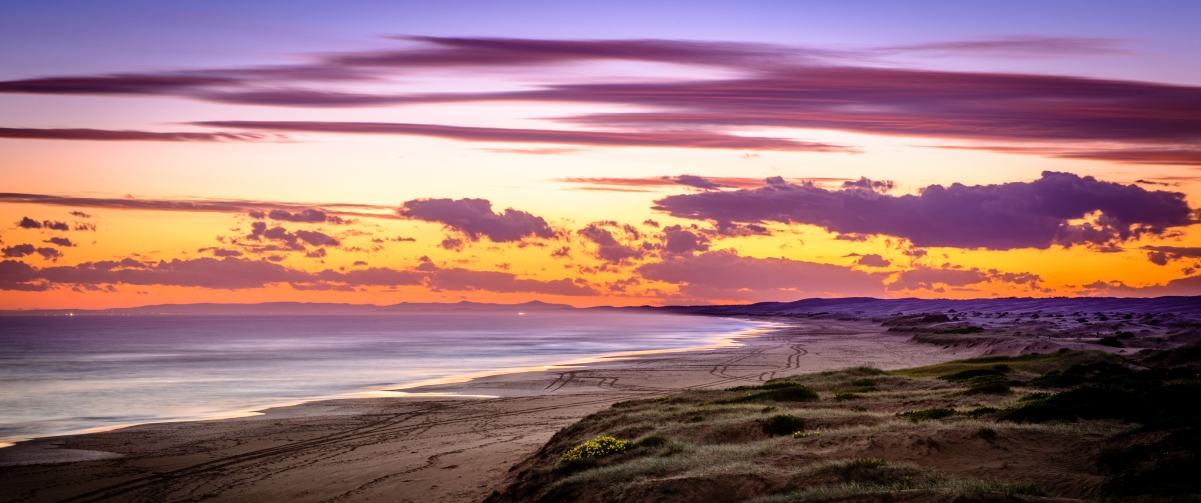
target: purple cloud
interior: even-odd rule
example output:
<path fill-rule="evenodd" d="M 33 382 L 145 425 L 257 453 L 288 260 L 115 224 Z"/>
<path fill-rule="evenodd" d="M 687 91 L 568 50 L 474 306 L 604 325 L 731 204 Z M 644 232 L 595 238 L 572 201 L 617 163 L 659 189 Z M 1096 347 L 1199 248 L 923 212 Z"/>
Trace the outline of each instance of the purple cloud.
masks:
<path fill-rule="evenodd" d="M 1168 228 L 1189 225 L 1196 221 L 1181 192 L 1149 191 L 1135 185 L 1123 185 L 1068 173 L 1044 172 L 1039 180 L 992 185 L 930 185 L 915 195 L 890 196 L 857 183 L 847 183 L 842 190 L 827 190 L 811 184 L 794 185 L 778 180 L 760 189 L 673 195 L 657 200 L 654 208 L 680 218 L 713 221 L 721 232 L 734 233 L 745 226 L 770 222 L 819 225 L 830 232 L 853 235 L 885 235 L 906 238 L 919 247 L 937 246 L 993 249 L 1046 248 L 1052 245 L 1101 244 L 1124 241 L 1142 235 L 1160 235 Z M 1101 216 L 1095 223 L 1073 224 L 1068 221 L 1099 211 Z"/>
<path fill-rule="evenodd" d="M 1201 115 L 1201 87 L 1048 75 L 910 70 L 889 65 L 855 66 L 896 54 L 1053 55 L 1111 54 L 1120 51 L 1120 40 L 1027 36 L 835 50 L 764 44 L 662 40 L 545 40 L 482 38 L 402 37 L 403 48 L 312 56 L 309 61 L 294 65 L 23 79 L 0 83 L 0 93 L 178 96 L 227 103 L 281 106 L 335 107 L 494 101 L 601 103 L 644 111 L 563 118 L 570 122 L 604 127 L 603 131 L 513 130 L 412 125 L 351 125 L 292 123 L 301 130 L 387 134 L 417 134 L 480 141 L 536 142 L 581 145 L 628 145 L 840 151 L 846 148 L 769 138 L 747 139 L 722 133 L 739 127 L 825 129 L 860 133 L 1043 145 L 1061 150 L 1057 156 L 1141 163 L 1197 163 Z M 608 82 L 548 85 L 539 89 L 491 93 L 369 94 L 338 86 L 382 81 L 390 77 L 429 69 L 494 68 L 501 71 L 597 61 L 641 61 L 734 69 L 736 78 L 681 81 Z M 1061 143 L 1106 142 L 1114 146 L 1102 149 L 1063 149 Z M 288 123 L 259 123 L 262 128 L 284 130 Z M 672 133 L 682 128 L 706 131 L 702 133 Z"/>
<path fill-rule="evenodd" d="M 1150 246 L 1145 246 L 1141 248 L 1148 251 L 1148 257 L 1149 261 L 1161 266 L 1167 265 L 1168 262 L 1187 258 L 1201 258 L 1201 247 Z"/>
<path fill-rule="evenodd" d="M 63 237 L 52 237 L 49 239 L 44 241 L 44 242 L 53 244 L 58 246 L 65 247 L 72 247 L 76 246 L 70 239 Z"/>
<path fill-rule="evenodd" d="M 930 290 L 942 292 L 942 287 L 959 288 L 989 282 L 1001 282 L 1027 286 L 1030 290 L 1043 291 L 1048 291 L 1041 287 L 1043 280 L 1039 275 L 1028 273 L 1009 273 L 991 269 L 986 271 L 975 268 L 969 269 L 945 266 L 936 268 L 925 266 L 919 266 L 914 269 L 900 272 L 895 281 L 887 285 L 888 291 L 915 290 Z"/>
<path fill-rule="evenodd" d="M 818 296 L 881 296 L 884 292 L 882 281 L 887 275 L 883 273 L 870 273 L 836 265 L 794 260 L 783 258 L 757 258 L 741 256 L 734 250 L 717 250 L 694 255 L 678 255 L 656 262 L 641 265 L 635 269 L 645 279 L 678 284 L 682 294 L 694 299 L 773 300 Z"/>
<path fill-rule="evenodd" d="M 590 224 L 584 228 L 577 231 L 578 235 L 597 245 L 596 257 L 610 264 L 623 264 L 633 260 L 642 259 L 648 251 L 645 241 L 641 247 L 634 243 L 624 244 L 616 239 L 611 231 L 604 228 L 606 226 L 617 226 L 616 222 L 601 222 Z M 627 236 L 631 241 L 639 239 L 636 232 L 631 236 L 627 230 Z"/>
<path fill-rule="evenodd" d="M 332 215 L 392 219 L 398 219 L 393 206 L 347 203 L 333 203 L 321 204 L 239 200 L 205 199 L 139 199 L 128 196 L 123 198 L 96 198 L 14 193 L 0 193 L 0 203 L 48 205 L 74 207 L 194 212 L 240 213 L 266 215 L 269 211 L 281 210 L 301 214 L 311 210 L 326 213 L 329 223 L 341 223 L 346 221 L 332 221 Z M 17 225 L 27 228 L 41 228 L 41 223 L 26 217 Z M 80 225 L 94 230 L 94 224 L 81 223 Z M 388 213 L 372 213 L 372 211 L 386 212 Z M 74 230 L 85 230 L 78 227 Z"/>
<path fill-rule="evenodd" d="M 668 226 L 663 228 L 662 242 L 662 249 L 664 253 L 672 255 L 691 254 L 695 252 L 704 252 L 709 250 L 710 244 L 710 239 L 706 236 L 692 229 L 686 229 L 679 225 Z"/>
<path fill-rule="evenodd" d="M 273 209 L 267 215 L 270 219 L 291 222 L 316 223 L 326 222 L 327 216 L 323 211 L 307 208 L 296 213 L 291 213 L 286 210 L 280 209 Z"/>
<path fill-rule="evenodd" d="M 493 213 L 490 201 L 483 199 L 449 199 L 419 199 L 407 201 L 401 205 L 398 214 L 402 217 L 415 220 L 441 223 L 447 228 L 461 233 L 472 241 L 478 241 L 482 236 L 494 242 L 515 242 L 527 237 L 550 239 L 556 235 L 544 219 L 526 212 L 508 208 L 502 213 Z"/>
<path fill-rule="evenodd" d="M 23 217 L 16 225 L 21 228 L 30 229 L 40 229 L 43 227 L 41 223 L 28 217 Z"/>
<path fill-rule="evenodd" d="M 867 254 L 857 258 L 856 265 L 881 268 L 890 266 L 891 262 L 878 254 Z"/>
<path fill-rule="evenodd" d="M 1139 287 L 1129 286 L 1120 281 L 1103 281 L 1099 280 L 1093 283 L 1082 286 L 1084 294 L 1124 297 L 1188 296 L 1196 296 L 1201 295 L 1201 274 L 1171 280 L 1164 284 L 1155 284 Z"/>
<path fill-rule="evenodd" d="M 75 129 L 53 129 L 7 128 L 0 127 L 0 138 L 17 139 L 72 140 L 97 141 L 147 141 L 184 142 L 259 141 L 269 139 L 284 139 L 277 136 L 254 133 L 204 132 L 156 132 L 121 130 Z"/>
<path fill-rule="evenodd" d="M 1 250 L 4 257 L 15 257 L 17 258 L 26 256 L 35 253 L 35 247 L 30 244 L 22 244 L 4 248 Z"/>
<path fill-rule="evenodd" d="M 41 291 L 62 287 L 112 285 L 121 284 L 143 286 L 155 285 L 234 290 L 262 288 L 274 284 L 288 284 L 298 289 L 337 290 L 368 286 L 385 287 L 423 285 L 433 290 L 488 291 L 503 293 L 533 293 L 570 296 L 597 295 L 597 291 L 581 280 L 566 279 L 546 281 L 518 278 L 510 273 L 461 269 L 441 269 L 426 261 L 427 267 L 410 270 L 383 268 L 369 268 L 344 272 L 329 270 L 306 272 L 269 261 L 227 257 L 222 259 L 203 257 L 194 259 L 174 259 L 170 261 L 142 262 L 128 258 L 120 261 L 87 262 L 73 266 L 34 267 L 16 260 L 0 260 L 0 290 Z"/>
<path fill-rule="evenodd" d="M 293 233 L 280 226 L 268 228 L 266 222 L 251 222 L 251 233 L 244 237 L 249 240 L 258 241 L 268 240 L 278 242 L 288 250 L 299 251 L 306 249 L 298 242 L 302 241 L 314 246 L 339 246 L 341 242 L 333 237 L 317 231 L 298 230 Z"/>
<path fill-rule="evenodd" d="M 537 143 L 580 145 L 602 147 L 655 147 L 832 152 L 856 152 L 853 148 L 837 145 L 776 138 L 742 136 L 707 132 L 636 130 L 619 132 L 471 127 L 425 124 L 350 122 L 254 121 L 210 121 L 192 123 L 196 125 L 226 128 L 297 132 L 348 134 L 375 134 L 431 137 L 474 142 Z"/>

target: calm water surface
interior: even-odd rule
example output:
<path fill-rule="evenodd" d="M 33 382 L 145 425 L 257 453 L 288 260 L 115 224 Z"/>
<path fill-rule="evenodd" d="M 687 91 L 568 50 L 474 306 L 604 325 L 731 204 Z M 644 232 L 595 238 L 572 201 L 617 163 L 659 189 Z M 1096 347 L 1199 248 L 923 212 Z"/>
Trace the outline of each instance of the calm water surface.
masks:
<path fill-rule="evenodd" d="M 746 321 L 700 317 L 603 312 L 535 312 L 520 316 L 515 313 L 438 313 L 341 316 L 260 316 L 0 317 L 0 445 L 15 440 L 147 422 L 225 417 L 267 406 L 319 398 L 346 396 L 366 390 L 391 388 L 437 379 L 538 366 L 615 353 L 703 346 L 754 327 Z"/>

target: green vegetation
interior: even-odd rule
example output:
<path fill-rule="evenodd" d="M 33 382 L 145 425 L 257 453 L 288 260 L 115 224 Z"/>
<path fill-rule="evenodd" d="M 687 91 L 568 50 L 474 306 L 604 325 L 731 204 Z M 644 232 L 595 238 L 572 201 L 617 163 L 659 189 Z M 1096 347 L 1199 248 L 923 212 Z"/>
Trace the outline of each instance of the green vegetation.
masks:
<path fill-rule="evenodd" d="M 562 455 L 561 459 L 568 462 L 600 457 L 623 452 L 627 449 L 629 442 L 624 440 L 619 440 L 610 436 L 602 436 L 583 443 L 569 450 Z"/>
<path fill-rule="evenodd" d="M 1165 367 L 1134 370 L 1130 366 L 1107 362 L 1074 365 L 1062 371 L 1051 371 L 1031 380 L 1031 384 L 1054 388 L 1071 388 L 1057 393 L 1039 392 L 1022 397 L 1016 404 L 998 413 L 999 420 L 1023 423 L 1061 422 L 1094 419 L 1115 419 L 1142 425 L 1120 436 L 1118 446 L 1108 449 L 1097 463 L 1115 475 L 1102 488 L 1101 493 L 1114 497 L 1142 494 L 1178 495 L 1201 492 L 1201 481 L 1195 476 L 1201 469 L 1201 382 L 1197 370 L 1185 367 Z M 1153 352 L 1142 363 L 1154 364 L 1158 360 L 1179 363 L 1176 358 Z"/>
<path fill-rule="evenodd" d="M 487 503 L 648 501 L 847 502 L 1050 502 L 1046 497 L 1117 502 L 1194 501 L 1201 490 L 1201 381 L 1201 350 L 1177 350 L 1128 359 L 1100 352 L 1068 352 L 1012 358 L 988 357 L 888 373 L 867 367 L 795 376 L 727 390 L 686 390 L 664 397 L 618 403 L 558 432 L 538 453 L 515 467 L 512 485 L 487 499 Z M 1019 470 L 995 470 L 996 454 L 1001 452 Z M 877 394 L 859 391 L 869 387 L 886 390 Z M 803 400 L 778 400 L 782 397 L 803 396 Z"/>
<path fill-rule="evenodd" d="M 982 332 L 985 330 L 981 327 L 975 326 L 966 326 L 964 327 L 960 327 L 949 329 L 940 330 L 935 333 L 942 334 L 969 334 Z"/>
<path fill-rule="evenodd" d="M 633 445 L 634 447 L 655 448 L 667 445 L 671 442 L 667 437 L 659 435 L 651 435 L 638 440 Z"/>
<path fill-rule="evenodd" d="M 1070 366 L 1074 364 L 1084 364 L 1102 361 L 1117 361 L 1118 356 L 1098 351 L 1072 351 L 1062 350 L 1054 353 L 1021 355 L 1017 357 L 995 356 L 960 360 L 922 367 L 896 370 L 892 374 L 910 377 L 936 377 L 970 370 L 991 368 L 995 365 L 1002 363 L 1007 365 L 1014 371 L 1041 373 Z"/>
<path fill-rule="evenodd" d="M 951 374 L 939 376 L 940 379 L 959 382 L 966 381 L 974 378 L 988 376 L 1004 376 L 1013 369 L 1007 364 L 996 364 L 989 367 L 964 370 Z"/>
<path fill-rule="evenodd" d="M 932 408 L 928 409 L 896 413 L 896 415 L 914 422 L 929 420 L 935 420 L 951 416 L 957 413 L 955 410 L 950 408 Z"/>
<path fill-rule="evenodd" d="M 863 396 L 859 394 L 854 392 L 846 391 L 836 393 L 835 400 L 839 401 L 843 401 L 857 399 Z"/>
<path fill-rule="evenodd" d="M 790 435 L 805 429 L 805 421 L 803 418 L 787 414 L 776 415 L 760 422 L 763 433 L 770 435 Z"/>
<path fill-rule="evenodd" d="M 991 375 L 981 375 L 968 379 L 969 389 L 963 393 L 969 395 L 976 394 L 1011 394 L 1010 380 L 1003 376 Z"/>
<path fill-rule="evenodd" d="M 817 401 L 821 398 L 815 391 L 810 388 L 794 382 L 789 383 L 769 384 L 770 388 L 760 387 L 746 387 L 732 388 L 727 391 L 735 391 L 763 389 L 764 391 L 744 395 L 737 397 L 713 401 L 712 404 L 735 404 L 765 401 L 796 402 L 808 402 Z"/>

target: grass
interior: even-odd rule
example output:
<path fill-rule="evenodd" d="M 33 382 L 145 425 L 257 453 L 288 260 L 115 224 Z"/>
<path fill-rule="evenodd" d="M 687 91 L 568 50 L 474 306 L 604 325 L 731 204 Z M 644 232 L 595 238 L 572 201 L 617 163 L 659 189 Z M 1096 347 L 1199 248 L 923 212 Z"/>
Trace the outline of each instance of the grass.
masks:
<path fill-rule="evenodd" d="M 808 387 L 794 383 L 787 386 L 781 386 L 733 398 L 715 400 L 709 403 L 716 404 L 735 404 L 768 401 L 793 402 L 811 402 L 820 400 L 819 395 L 815 391 Z"/>
<path fill-rule="evenodd" d="M 892 374 L 908 377 L 936 377 L 971 370 L 986 369 L 1001 363 L 1008 365 L 1012 370 L 1040 373 L 1068 367 L 1075 364 L 1115 360 L 1116 356 L 1098 351 L 1061 351 L 1053 353 L 1022 355 L 1017 357 L 995 356 L 960 360 L 927 366 L 896 370 Z"/>
<path fill-rule="evenodd" d="M 937 407 L 939 408 L 933 408 L 897 413 L 896 416 L 908 419 L 913 422 L 936 420 L 955 415 L 956 409 Z"/>
<path fill-rule="evenodd" d="M 986 470 L 994 448 L 1024 453 L 1020 463 L 1036 463 L 1024 472 L 1052 487 L 1064 487 L 1065 460 L 1079 459 L 1079 451 L 1054 452 L 1054 448 L 1075 449 L 1086 443 L 1113 452 L 1098 465 L 1114 474 L 1094 496 L 1122 498 L 1159 491 L 1186 491 L 1200 468 L 1201 434 L 1176 436 L 1156 432 L 1191 431 L 1201 405 L 1201 383 L 1196 383 L 1197 372 L 1166 369 L 1136 371 L 1090 352 L 1038 357 L 976 359 L 933 366 L 916 378 L 863 367 L 798 376 L 724 390 L 687 390 L 664 397 L 626 402 L 596 413 L 557 433 L 540 453 L 526 461 L 511 488 L 486 500 L 490 503 L 525 501 L 704 501 L 707 488 L 735 491 L 721 497 L 731 501 L 1004 501 L 1045 494 L 1040 488 L 1004 472 Z M 633 438 L 621 448 L 563 463 L 560 454 L 604 438 Z M 1015 376 L 1033 383 L 1049 375 L 1074 376 L 1083 383 L 1053 391 L 1033 391 L 1008 379 Z M 942 472 L 898 462 L 894 456 L 944 468 Z M 1124 423 L 1134 414 L 1155 418 L 1173 429 L 1155 422 Z M 781 393 L 804 395 L 805 401 L 777 400 Z M 974 474 L 993 473 L 1007 480 L 982 480 Z M 1065 487 L 1098 487 L 1096 478 Z M 995 386 L 995 391 L 966 394 L 966 389 Z M 865 387 L 883 388 L 877 392 L 858 394 Z M 1047 369 L 1037 379 L 1031 368 Z M 1031 417 L 1014 418 L 1015 410 Z M 967 371 L 951 379 L 935 379 Z M 835 399 L 818 401 L 817 394 Z"/>
<path fill-rule="evenodd" d="M 769 435 L 790 435 L 805 429 L 805 419 L 789 414 L 779 414 L 760 421 L 762 432 Z"/>
<path fill-rule="evenodd" d="M 982 375 L 968 379 L 969 389 L 963 392 L 965 395 L 986 394 L 1000 395 L 1012 393 L 1009 379 L 1001 375 Z"/>

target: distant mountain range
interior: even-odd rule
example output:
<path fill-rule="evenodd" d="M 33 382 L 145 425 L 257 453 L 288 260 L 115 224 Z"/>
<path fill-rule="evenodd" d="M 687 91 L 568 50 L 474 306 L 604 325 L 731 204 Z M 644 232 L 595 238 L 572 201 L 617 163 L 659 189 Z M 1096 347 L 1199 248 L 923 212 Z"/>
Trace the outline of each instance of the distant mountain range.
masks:
<path fill-rule="evenodd" d="M 741 305 L 674 306 L 658 307 L 648 306 L 617 308 L 609 307 L 589 308 L 705 315 L 736 316 L 787 316 L 824 314 L 860 317 L 875 317 L 904 313 L 962 311 L 1071 313 L 1076 312 L 1168 312 L 1201 316 L 1201 296 L 1188 297 L 1126 298 L 1098 297 L 1068 298 L 1012 298 L 957 300 L 935 299 L 880 299 L 867 297 L 849 298 L 817 298 L 788 302 L 769 302 Z M 573 306 L 535 301 L 517 304 L 499 304 L 462 301 L 457 303 L 402 303 L 389 305 L 283 302 L 248 304 L 199 303 L 195 304 L 168 304 L 97 310 L 72 309 L 0 311 L 0 316 L 26 316 L 103 315 L 112 316 L 149 315 L 341 315 L 392 314 L 422 312 L 488 312 L 574 310 Z"/>
<path fill-rule="evenodd" d="M 858 317 L 877 317 L 905 313 L 963 311 L 1002 312 L 1040 312 L 1060 314 L 1083 312 L 1172 313 L 1194 315 L 1201 315 L 1201 296 L 1143 298 L 1083 297 L 973 299 L 965 300 L 927 299 L 880 299 L 867 297 L 849 298 L 817 298 L 788 302 L 767 302 L 745 305 L 695 306 L 672 306 L 659 308 L 664 311 L 688 314 L 723 315 L 730 316 L 743 315 L 747 316 L 841 314 Z"/>

